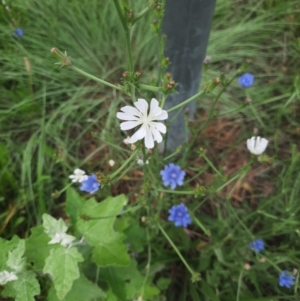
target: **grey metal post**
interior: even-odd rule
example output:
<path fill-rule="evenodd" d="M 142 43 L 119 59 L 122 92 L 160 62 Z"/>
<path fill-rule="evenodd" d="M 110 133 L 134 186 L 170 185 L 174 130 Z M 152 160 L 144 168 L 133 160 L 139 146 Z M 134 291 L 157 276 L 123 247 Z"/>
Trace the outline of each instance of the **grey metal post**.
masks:
<path fill-rule="evenodd" d="M 199 90 L 202 68 L 202 64 L 205 56 L 216 0 L 166 0 L 165 14 L 163 22 L 163 33 L 167 35 L 165 55 L 170 58 L 171 63 L 168 69 L 172 74 L 173 79 L 179 84 L 177 88 L 178 94 L 172 94 L 167 97 L 165 108 L 168 109 L 174 106 L 196 94 Z M 184 143 L 188 138 L 189 134 L 185 132 L 184 123 L 184 108 L 172 123 L 168 131 L 167 152 L 173 152 L 180 145 Z M 187 106 L 189 110 L 189 118 L 193 118 L 197 103 L 193 102 Z M 178 112 L 174 111 L 168 116 L 170 121 Z"/>

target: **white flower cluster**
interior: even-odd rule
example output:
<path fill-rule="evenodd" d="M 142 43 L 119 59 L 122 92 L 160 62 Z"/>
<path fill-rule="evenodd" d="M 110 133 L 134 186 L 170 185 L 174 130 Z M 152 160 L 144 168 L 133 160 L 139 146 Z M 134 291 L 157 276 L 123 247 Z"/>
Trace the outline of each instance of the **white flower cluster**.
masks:
<path fill-rule="evenodd" d="M 73 180 L 71 181 L 74 183 L 79 182 L 77 183 L 81 183 L 89 178 L 88 177 L 85 173 L 86 172 L 80 169 L 75 169 L 73 174 L 68 177 Z"/>

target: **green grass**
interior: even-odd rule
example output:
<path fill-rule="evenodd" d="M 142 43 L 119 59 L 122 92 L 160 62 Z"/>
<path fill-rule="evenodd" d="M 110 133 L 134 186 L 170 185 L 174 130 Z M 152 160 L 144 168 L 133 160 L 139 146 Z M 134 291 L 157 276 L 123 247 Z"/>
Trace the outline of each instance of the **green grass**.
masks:
<path fill-rule="evenodd" d="M 258 1 L 218 0 L 207 54 L 212 55 L 212 61 L 204 75 L 202 86 L 211 78 L 220 76 L 221 71 L 229 79 L 246 60 L 250 60 L 248 71 L 255 74 L 255 86 L 246 91 L 252 100 L 251 105 L 241 107 L 246 95 L 235 81 L 221 96 L 215 110 L 215 120 L 230 120 L 230 126 L 240 124 L 242 130 L 228 149 L 224 147 L 212 154 L 209 150 L 216 150 L 214 138 L 205 139 L 205 130 L 195 142 L 195 147 L 185 156 L 187 160 L 181 163 L 191 171 L 186 187 L 201 183 L 206 189 L 206 197 L 185 196 L 195 217 L 212 235 L 209 239 L 199 230 L 187 234 L 177 231 L 170 224 L 166 230 L 190 264 L 200 271 L 203 281 L 198 285 L 191 284 L 189 275 L 172 249 L 166 247 L 165 237 L 152 233 L 152 260 L 151 273 L 171 279 L 171 284 L 165 293 L 168 300 L 218 300 L 223 301 L 272 300 L 253 298 L 276 296 L 273 300 L 299 300 L 298 286 L 288 291 L 278 287 L 278 273 L 272 266 L 290 270 L 300 267 L 299 179 L 299 81 L 295 80 L 299 73 L 300 48 L 295 40 L 300 34 L 299 1 L 262 0 Z M 8 1 L 13 17 L 25 33 L 21 40 L 11 36 L 14 26 L 4 7 L 0 7 L 0 44 L 1 50 L 0 107 L 0 222 L 3 237 L 9 238 L 16 234 L 27 237 L 30 227 L 41 221 L 42 212 L 52 212 L 56 216 L 62 215 L 63 197 L 55 198 L 51 194 L 60 190 L 69 182 L 68 176 L 75 167 L 107 173 L 113 171 L 108 165 L 108 159 L 115 159 L 116 169 L 128 156 L 129 150 L 123 145 L 124 133 L 120 132 L 115 116 L 120 107 L 131 100 L 127 96 L 95 83 L 66 68 L 59 68 L 50 52 L 52 46 L 67 52 L 74 65 L 102 79 L 118 84 L 127 65 L 126 52 L 121 25 L 112 2 L 95 0 L 67 1 L 23 0 Z M 254 130 L 271 141 L 267 152 L 273 158 L 271 163 L 262 165 L 266 170 L 250 183 L 257 187 L 247 187 L 245 199 L 241 203 L 232 202 L 232 189 L 227 195 L 215 193 L 223 186 L 227 186 L 232 176 L 243 179 L 244 167 L 227 177 L 216 177 L 207 184 L 205 173 L 211 173 L 210 166 L 203 160 L 199 162 L 198 147 L 208 148 L 208 157 L 218 170 L 222 170 L 232 149 L 236 148 L 246 155 L 245 140 L 252 136 Z M 148 83 L 151 76 L 156 76 L 156 37 L 150 26 L 154 16 L 150 13 L 132 28 L 133 53 L 136 69 L 143 72 L 142 82 Z M 116 192 L 126 192 L 132 197 L 142 188 L 133 184 L 137 176 L 131 173 L 128 180 L 122 179 L 121 184 L 103 190 L 101 198 Z M 264 238 L 268 246 L 265 263 L 259 263 L 247 247 L 253 236 Z M 204 97 L 199 103 L 199 109 L 209 109 L 218 88 L 212 94 Z M 164 200 L 168 206 L 181 201 L 183 196 L 174 195 Z M 147 1 L 136 1 L 135 6 L 138 12 L 146 5 Z M 157 153 L 155 169 L 158 173 L 162 165 Z M 27 71 L 24 64 L 24 56 L 29 60 L 31 71 Z M 147 258 L 145 251 L 140 254 L 141 267 Z M 253 266 L 248 272 L 243 267 L 247 261 Z M 154 184 L 161 181 L 151 171 Z M 137 168 L 132 165 L 126 172 Z M 271 193 L 264 193 L 267 186 Z M 201 251 L 197 251 L 197 245 L 201 245 Z M 241 290 L 242 298 L 236 297 Z M 196 118 L 202 116 L 200 110 Z"/>

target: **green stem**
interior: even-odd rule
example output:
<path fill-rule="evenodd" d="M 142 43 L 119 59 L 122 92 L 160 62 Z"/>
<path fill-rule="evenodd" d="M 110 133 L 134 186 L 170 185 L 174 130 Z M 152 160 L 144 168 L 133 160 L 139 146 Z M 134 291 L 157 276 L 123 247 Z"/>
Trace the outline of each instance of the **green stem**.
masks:
<path fill-rule="evenodd" d="M 125 37 L 127 53 L 129 61 L 128 64 L 128 68 L 130 72 L 134 72 L 134 68 L 132 52 L 131 47 L 130 34 L 127 26 L 126 29 L 124 28 L 125 33 Z"/>
<path fill-rule="evenodd" d="M 196 276 L 194 275 L 196 274 L 188 264 L 176 246 L 171 239 L 160 225 L 161 224 L 157 224 L 159 229 L 171 245 L 179 257 L 190 273 L 191 273 L 192 277 Z"/>
<path fill-rule="evenodd" d="M 203 231 L 209 238 L 211 236 L 211 232 L 205 228 L 201 222 L 196 218 L 194 214 L 192 215 L 193 217 L 193 219 L 196 223 Z"/>
<path fill-rule="evenodd" d="M 223 177 L 223 176 L 220 172 L 207 157 L 203 151 L 202 156 L 214 171 L 221 177 Z"/>
<path fill-rule="evenodd" d="M 166 99 L 166 95 L 162 95 L 162 97 L 161 106 L 160 106 L 163 110 L 165 103 Z"/>
<path fill-rule="evenodd" d="M 139 88 L 143 90 L 146 90 L 155 92 L 159 92 L 160 90 L 160 88 L 159 87 L 143 84 L 139 84 Z"/>
<path fill-rule="evenodd" d="M 71 67 L 71 68 L 78 73 L 97 82 L 112 88 L 118 90 L 122 92 L 124 92 L 124 90 L 121 86 L 117 86 L 101 79 L 90 74 L 74 66 Z"/>
<path fill-rule="evenodd" d="M 127 51 L 128 59 L 129 60 L 128 65 L 129 72 L 133 72 L 134 71 L 134 67 L 132 53 L 131 49 L 130 34 L 129 29 L 125 18 L 124 17 L 123 11 L 120 5 L 119 0 L 113 0 L 119 17 L 122 24 L 123 30 L 124 30 L 126 47 Z"/>
<path fill-rule="evenodd" d="M 243 273 L 241 271 L 239 276 L 238 283 L 238 287 L 237 292 L 236 301 L 239 301 L 240 299 L 241 284 L 242 280 Z"/>
<path fill-rule="evenodd" d="M 180 153 L 180 149 L 181 150 L 179 147 L 175 150 L 176 151 L 167 156 L 163 158 L 164 161 L 168 161 L 170 159 L 174 156 L 175 156 Z"/>
<path fill-rule="evenodd" d="M 146 268 L 146 272 L 142 286 L 141 293 L 142 298 L 144 294 L 144 290 L 148 277 L 149 277 L 151 261 L 151 248 L 150 239 L 149 230 L 147 227 L 146 232 L 148 248 L 148 258 Z"/>
<path fill-rule="evenodd" d="M 147 7 L 137 14 L 136 15 L 133 19 L 132 22 L 133 24 L 143 17 L 145 15 L 153 8 L 153 6 L 149 6 Z"/>
<path fill-rule="evenodd" d="M 155 189 L 160 192 L 175 194 L 184 195 L 193 195 L 196 193 L 193 191 L 181 191 L 171 190 L 159 189 Z"/>
<path fill-rule="evenodd" d="M 61 195 L 65 190 L 71 186 L 72 186 L 73 182 L 72 182 L 68 184 L 63 188 L 63 189 L 56 193 L 59 195 Z"/>
<path fill-rule="evenodd" d="M 206 93 L 205 91 L 201 91 L 190 98 L 175 106 L 168 110 L 166 111 L 169 113 L 173 111 L 183 107 Z"/>
<path fill-rule="evenodd" d="M 120 169 L 118 169 L 110 176 L 110 180 L 113 180 L 125 167 L 129 164 L 133 157 L 135 157 L 137 153 L 139 150 L 139 148 L 138 148 L 136 149 L 135 149 L 133 153 L 131 155 L 119 168 Z"/>
<path fill-rule="evenodd" d="M 205 129 L 208 123 L 211 119 L 213 115 L 215 107 L 218 101 L 221 96 L 225 91 L 227 88 L 233 81 L 236 78 L 239 71 L 237 71 L 234 75 L 218 94 L 215 99 L 213 103 L 211 108 L 210 109 L 209 114 L 205 121 L 201 127 L 199 133 L 198 131 L 198 135 L 203 129 Z"/>

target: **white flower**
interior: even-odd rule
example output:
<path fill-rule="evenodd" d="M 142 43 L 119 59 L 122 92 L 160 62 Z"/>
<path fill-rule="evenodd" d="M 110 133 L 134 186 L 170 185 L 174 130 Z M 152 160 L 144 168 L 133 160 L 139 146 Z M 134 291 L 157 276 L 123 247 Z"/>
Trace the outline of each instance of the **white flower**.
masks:
<path fill-rule="evenodd" d="M 48 244 L 54 244 L 58 243 L 62 245 L 62 246 L 66 246 L 70 244 L 71 242 L 75 240 L 75 237 L 72 236 L 62 232 L 61 233 L 57 233 L 53 236 L 51 240 Z"/>
<path fill-rule="evenodd" d="M 252 137 L 252 138 L 247 140 L 247 147 L 249 151 L 253 154 L 257 155 L 261 155 L 265 150 L 266 149 L 268 144 L 268 140 L 264 138 L 262 138 L 258 136 L 259 137 Z"/>
<path fill-rule="evenodd" d="M 108 161 L 109 166 L 113 167 L 115 165 L 115 161 L 111 159 Z"/>
<path fill-rule="evenodd" d="M 0 285 L 4 285 L 8 282 L 13 281 L 18 279 L 18 277 L 17 277 L 15 272 L 9 272 L 5 270 L 0 272 Z"/>
<path fill-rule="evenodd" d="M 84 171 L 80 169 L 75 169 L 73 174 L 68 177 L 73 180 L 72 181 L 73 183 L 78 182 L 80 183 L 88 179 L 88 177 L 89 176 L 85 175 L 85 171 Z"/>
<path fill-rule="evenodd" d="M 144 163 L 143 159 L 139 158 L 137 160 L 137 164 L 141 166 L 145 165 L 144 164 Z M 149 162 L 147 159 L 145 162 L 146 165 L 150 163 Z"/>
<path fill-rule="evenodd" d="M 161 133 L 166 133 L 166 127 L 163 123 L 159 122 L 153 122 L 156 120 L 164 120 L 168 118 L 168 113 L 164 110 L 160 108 L 157 99 L 152 98 L 150 105 L 150 109 L 148 114 L 148 105 L 147 101 L 143 99 L 139 99 L 134 104 L 136 108 L 130 106 L 126 106 L 120 109 L 122 112 L 117 112 L 117 118 L 125 121 L 120 124 L 121 130 L 129 130 L 140 125 L 142 126 L 133 134 L 129 140 L 129 143 L 134 143 L 139 140 L 145 139 L 145 146 L 150 149 L 154 147 L 154 141 L 157 141 L 159 144 L 162 140 L 162 136 Z"/>

